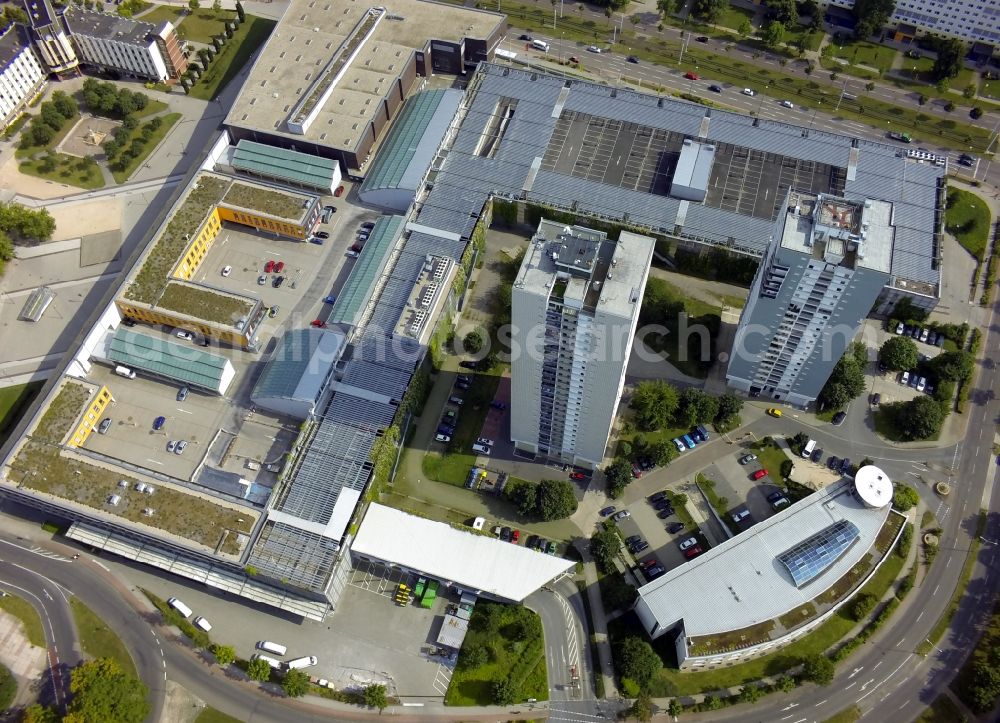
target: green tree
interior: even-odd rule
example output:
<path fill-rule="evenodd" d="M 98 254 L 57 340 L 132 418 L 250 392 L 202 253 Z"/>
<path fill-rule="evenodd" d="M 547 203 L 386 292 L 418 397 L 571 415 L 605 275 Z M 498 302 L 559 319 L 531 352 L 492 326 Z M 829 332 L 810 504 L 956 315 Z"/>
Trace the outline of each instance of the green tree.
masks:
<path fill-rule="evenodd" d="M 671 717 L 676 718 L 680 716 L 684 711 L 684 705 L 676 698 L 672 698 L 668 705 L 668 713 Z"/>
<path fill-rule="evenodd" d="M 267 661 L 260 658 L 254 658 L 249 661 L 247 668 L 247 674 L 251 679 L 259 682 L 263 682 L 270 679 L 272 669 Z"/>
<path fill-rule="evenodd" d="M 677 411 L 675 412 L 674 419 L 679 426 L 692 426 L 698 424 L 702 424 L 712 421 L 718 413 L 719 403 L 717 398 L 699 389 L 693 388 L 686 388 L 679 394 Z"/>
<path fill-rule="evenodd" d="M 797 685 L 795 678 L 788 675 L 784 675 L 779 678 L 776 684 L 776 687 L 778 691 L 786 693 L 791 692 Z"/>
<path fill-rule="evenodd" d="M 219 13 L 222 9 L 221 0 L 214 0 L 212 6 L 212 8 L 215 13 Z"/>
<path fill-rule="evenodd" d="M 227 666 L 236 661 L 236 652 L 234 647 L 225 645 L 213 644 L 212 647 L 212 652 L 220 666 Z"/>
<path fill-rule="evenodd" d="M 954 381 L 958 382 L 970 378 L 974 370 L 975 358 L 971 353 L 963 351 L 955 351 L 940 354 L 928 363 L 932 371 L 940 380 Z"/>
<path fill-rule="evenodd" d="M 648 455 L 656 466 L 664 467 L 678 457 L 679 453 L 675 445 L 670 440 L 660 440 L 649 447 Z"/>
<path fill-rule="evenodd" d="M 537 500 L 535 512 L 542 521 L 549 521 L 569 517 L 576 511 L 578 503 L 572 485 L 566 480 L 544 479 L 537 486 Z"/>
<path fill-rule="evenodd" d="M 898 511 L 905 512 L 917 505 L 920 500 L 918 492 L 913 488 L 907 485 L 900 483 L 894 483 L 893 501 L 893 505 Z"/>
<path fill-rule="evenodd" d="M 489 656 L 486 648 L 478 644 L 470 644 L 462 648 L 460 657 L 458 663 L 461 668 L 468 670 L 476 669 L 486 664 L 489 660 Z"/>
<path fill-rule="evenodd" d="M 911 369 L 917 365 L 918 359 L 918 350 L 916 344 L 911 338 L 903 336 L 893 336 L 886 341 L 879 350 L 879 360 L 890 370 L 899 371 Z"/>
<path fill-rule="evenodd" d="M 864 392 L 865 388 L 865 382 L 863 366 L 859 364 L 853 349 L 849 348 L 838 362 L 820 393 L 819 400 L 827 409 L 839 409 Z"/>
<path fill-rule="evenodd" d="M 646 690 L 663 665 L 659 657 L 648 642 L 636 636 L 629 636 L 616 646 L 613 650 L 617 669 L 621 677 L 630 679 L 638 683 L 641 689 Z"/>
<path fill-rule="evenodd" d="M 914 440 L 928 439 L 938 433 L 944 420 L 945 414 L 940 405 L 932 399 L 926 396 L 919 396 L 907 402 L 897 404 L 892 407 L 896 413 L 897 426 L 905 439 Z"/>
<path fill-rule="evenodd" d="M 823 654 L 817 653 L 802 660 L 804 678 L 819 685 L 826 685 L 832 682 L 835 672 L 835 667 L 833 662 Z"/>
<path fill-rule="evenodd" d="M 694 0 L 691 11 L 693 15 L 709 23 L 716 23 L 729 6 L 729 0 Z"/>
<path fill-rule="evenodd" d="M 622 458 L 618 458 L 609 466 L 605 470 L 606 483 L 608 495 L 614 499 L 618 499 L 624 491 L 625 487 L 632 481 L 632 471 L 630 462 L 626 459 Z"/>
<path fill-rule="evenodd" d="M 188 7 L 190 12 L 193 13 L 200 8 L 200 4 L 199 0 L 188 0 Z"/>
<path fill-rule="evenodd" d="M 889 19 L 895 9 L 895 0 L 856 0 L 853 7 L 853 13 L 857 21 L 855 28 L 855 37 L 865 39 L 879 32 Z"/>
<path fill-rule="evenodd" d="M 32 240 L 45 241 L 50 238 L 55 229 L 55 221 L 47 209 L 33 210 L 12 202 L 7 203 L 0 203 L 0 230 L 8 233 L 15 242 Z"/>
<path fill-rule="evenodd" d="M 951 79 L 957 77 L 963 67 L 967 51 L 965 44 L 956 38 L 944 38 L 938 40 L 935 48 L 937 53 L 931 73 L 934 80 L 938 81 Z"/>
<path fill-rule="evenodd" d="M 621 548 L 621 539 L 614 529 L 600 531 L 591 536 L 590 551 L 598 568 L 605 574 L 612 574 L 615 570 L 614 560 Z"/>
<path fill-rule="evenodd" d="M 24 710 L 20 719 L 21 723 L 59 723 L 60 717 L 56 710 L 36 703 L 28 707 Z"/>
<path fill-rule="evenodd" d="M 860 593 L 853 598 L 850 604 L 850 616 L 854 621 L 859 622 L 865 619 L 872 611 L 877 603 L 877 597 L 871 593 Z"/>
<path fill-rule="evenodd" d="M 628 711 L 627 717 L 631 717 L 644 723 L 652 720 L 653 714 L 653 701 L 648 691 L 642 690 Z"/>
<path fill-rule="evenodd" d="M 737 32 L 740 36 L 745 38 L 751 36 L 753 33 L 753 27 L 748 19 L 744 18 L 741 22 L 737 29 Z"/>
<path fill-rule="evenodd" d="M 519 698 L 518 689 L 514 682 L 508 677 L 493 683 L 492 694 L 493 703 L 497 705 L 511 705 Z"/>
<path fill-rule="evenodd" d="M 55 131 L 40 119 L 37 119 L 32 121 L 25 133 L 24 140 L 25 147 L 35 146 L 39 147 L 47 145 L 55 136 Z"/>
<path fill-rule="evenodd" d="M 667 426 L 676 411 L 679 401 L 676 389 L 667 382 L 659 380 L 639 382 L 633 393 L 630 405 L 636 412 L 635 420 L 638 427 L 646 431 L 657 431 Z"/>
<path fill-rule="evenodd" d="M 723 425 L 731 422 L 740 414 L 743 404 L 743 400 L 734 394 L 726 392 L 718 398 L 718 408 L 714 423 Z"/>
<path fill-rule="evenodd" d="M 73 117 L 78 113 L 77 105 L 69 95 L 63 91 L 54 91 L 50 102 L 63 117 L 68 119 Z"/>
<path fill-rule="evenodd" d="M 378 709 L 380 714 L 388 705 L 386 686 L 379 684 L 372 684 L 363 689 L 363 700 L 367 706 Z"/>
<path fill-rule="evenodd" d="M 764 694 L 762 689 L 756 683 L 747 683 L 741 688 L 739 696 L 740 701 L 746 703 L 753 704 L 760 700 Z"/>
<path fill-rule="evenodd" d="M 4 6 L 2 17 L 2 25 L 6 26 L 13 23 L 19 23 L 23 25 L 29 25 L 29 20 L 27 14 L 23 8 L 8 4 Z"/>
<path fill-rule="evenodd" d="M 463 340 L 463 346 L 466 352 L 470 354 L 478 354 L 485 342 L 483 332 L 477 328 L 467 334 Z"/>
<path fill-rule="evenodd" d="M 657 0 L 656 6 L 661 16 L 670 16 L 677 10 L 677 0 Z"/>
<path fill-rule="evenodd" d="M 70 689 L 73 694 L 67 709 L 78 723 L 107 723 L 112 720 L 118 723 L 141 723 L 148 714 L 150 706 L 146 698 L 148 690 L 142 682 L 123 673 L 117 662 L 109 658 L 101 658 L 81 664 L 72 671 Z"/>
<path fill-rule="evenodd" d="M 798 24 L 798 9 L 795 0 L 766 0 L 767 12 L 767 17 L 772 20 L 781 23 L 783 27 L 791 28 Z"/>
<path fill-rule="evenodd" d="M 304 696 L 309 690 L 310 683 L 308 674 L 301 670 L 293 669 L 286 672 L 281 682 L 282 689 L 287 696 L 292 698 Z"/>
<path fill-rule="evenodd" d="M 15 258 L 15 251 L 13 243 L 8 235 L 4 231 L 0 230 L 0 262 L 5 262 Z"/>
<path fill-rule="evenodd" d="M 536 484 L 526 480 L 516 479 L 510 479 L 504 489 L 503 494 L 517 509 L 519 514 L 526 517 L 531 516 L 536 512 L 537 497 Z"/>

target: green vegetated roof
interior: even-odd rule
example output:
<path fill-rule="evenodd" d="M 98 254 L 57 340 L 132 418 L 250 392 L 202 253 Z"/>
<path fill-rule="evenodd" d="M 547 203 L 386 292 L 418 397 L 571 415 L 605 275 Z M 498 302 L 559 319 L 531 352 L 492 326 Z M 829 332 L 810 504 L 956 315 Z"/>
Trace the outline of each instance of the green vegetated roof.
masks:
<path fill-rule="evenodd" d="M 253 308 L 255 302 L 249 299 L 226 294 L 177 280 L 172 280 L 168 282 L 156 306 L 179 313 L 204 321 L 226 325 L 235 325 L 237 321 L 245 319 Z"/>
<path fill-rule="evenodd" d="M 154 244 L 138 272 L 125 293 L 124 298 L 146 304 L 154 304 L 167 285 L 174 267 L 189 242 L 204 222 L 211 209 L 219 203 L 230 184 L 231 180 L 209 175 L 202 175 L 186 196 L 181 206 L 176 209 L 166 227 Z"/>
<path fill-rule="evenodd" d="M 297 221 L 301 219 L 305 208 L 308 204 L 309 198 L 302 195 L 293 195 L 265 188 L 257 187 L 234 181 L 222 201 L 223 204 L 261 213 L 277 218 Z"/>
<path fill-rule="evenodd" d="M 264 176 L 292 181 L 316 188 L 329 189 L 335 177 L 338 164 L 336 161 L 305 153 L 271 146 L 243 139 L 239 141 L 233 157 L 232 165 L 236 168 Z"/>
<path fill-rule="evenodd" d="M 76 382 L 66 382 L 50 403 L 30 436 L 37 440 L 59 445 L 77 420 L 84 406 L 89 400 L 93 391 L 88 387 Z"/>
<path fill-rule="evenodd" d="M 221 388 L 227 360 L 223 357 L 186 344 L 182 345 L 119 327 L 110 343 L 108 355 L 111 360 L 135 368 L 148 371 L 184 383 L 218 392 Z"/>
<path fill-rule="evenodd" d="M 421 142 L 434 115 L 445 98 L 448 91 L 444 89 L 435 89 L 417 93 L 407 101 L 399 118 L 394 124 L 390 133 L 361 186 L 360 194 L 376 189 L 397 187 L 403 181 L 407 170 L 422 147 Z M 436 149 L 425 147 L 428 165 Z M 456 109 L 461 96 L 459 92 L 453 91 L 455 95 L 454 105 Z M 419 176 L 414 181 L 419 181 Z"/>
<path fill-rule="evenodd" d="M 335 303 L 328 322 L 333 323 L 343 323 L 356 326 L 362 311 L 369 302 L 375 282 L 383 275 L 392 244 L 400 227 L 404 220 L 402 216 L 383 216 L 376 221 L 375 226 Z"/>

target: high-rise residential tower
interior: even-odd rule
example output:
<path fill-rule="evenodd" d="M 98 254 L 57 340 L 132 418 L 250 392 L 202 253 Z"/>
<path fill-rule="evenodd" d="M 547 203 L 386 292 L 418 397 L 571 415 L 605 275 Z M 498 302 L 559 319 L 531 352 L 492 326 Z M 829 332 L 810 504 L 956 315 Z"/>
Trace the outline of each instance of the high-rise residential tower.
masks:
<path fill-rule="evenodd" d="M 893 204 L 875 199 L 851 200 L 829 195 L 800 192 L 790 189 L 786 206 L 776 221 L 775 232 L 761 262 L 742 313 L 727 371 L 728 385 L 754 396 L 764 396 L 802 407 L 814 401 L 890 277 L 894 237 Z"/>
<path fill-rule="evenodd" d="M 576 226 L 570 226 L 542 219 L 530 243 L 514 283 L 512 295 L 512 358 L 511 437 L 519 450 L 593 468 L 603 460 L 611 425 L 619 402 L 654 247 L 654 239 L 623 231 L 618 240 L 608 239 L 606 233 Z"/>

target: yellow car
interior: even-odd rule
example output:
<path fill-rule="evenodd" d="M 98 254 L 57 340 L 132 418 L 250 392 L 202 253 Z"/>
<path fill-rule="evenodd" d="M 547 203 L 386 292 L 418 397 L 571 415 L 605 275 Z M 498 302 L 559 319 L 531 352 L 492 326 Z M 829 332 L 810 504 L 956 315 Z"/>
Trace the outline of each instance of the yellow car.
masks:
<path fill-rule="evenodd" d="M 782 410 L 775 408 L 769 408 L 766 410 L 768 415 L 779 418 L 782 417 Z"/>

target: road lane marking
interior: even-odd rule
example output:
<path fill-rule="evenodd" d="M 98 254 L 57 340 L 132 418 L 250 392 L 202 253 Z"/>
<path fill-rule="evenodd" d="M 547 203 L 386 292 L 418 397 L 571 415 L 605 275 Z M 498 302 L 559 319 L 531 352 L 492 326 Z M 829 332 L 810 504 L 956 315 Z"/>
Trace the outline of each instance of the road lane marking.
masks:
<path fill-rule="evenodd" d="M 846 686 L 845 690 L 850 688 L 857 684 L 857 681 L 855 681 L 853 682 L 847 686 Z"/>
<path fill-rule="evenodd" d="M 917 617 L 915 621 L 915 622 L 919 622 L 919 621 L 924 613 L 924 611 L 921 611 L 921 612 Z"/>
<path fill-rule="evenodd" d="M 932 596 L 935 596 L 939 590 L 940 584 L 938 584 L 934 589 L 932 593 Z"/>
<path fill-rule="evenodd" d="M 828 699 L 824 699 L 824 700 L 819 702 L 814 705 L 814 707 L 818 707 L 823 705 L 824 704 L 828 701 Z"/>

